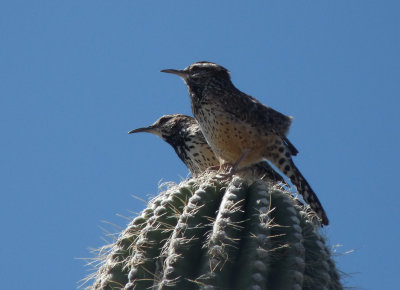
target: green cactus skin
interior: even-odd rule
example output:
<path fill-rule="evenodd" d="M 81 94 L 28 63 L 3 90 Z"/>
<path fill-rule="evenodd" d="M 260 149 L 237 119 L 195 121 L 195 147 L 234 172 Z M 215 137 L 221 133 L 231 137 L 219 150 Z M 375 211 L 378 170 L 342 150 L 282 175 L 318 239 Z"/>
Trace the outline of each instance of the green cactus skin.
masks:
<path fill-rule="evenodd" d="M 236 176 L 230 180 L 224 180 L 214 176 L 203 176 L 180 183 L 170 188 L 152 200 L 139 217 L 135 218 L 112 246 L 102 265 L 92 277 L 95 281 L 88 289 L 166 290 L 207 289 L 265 290 L 270 289 L 343 289 L 340 281 L 340 277 L 325 240 L 319 232 L 320 225 L 317 218 L 288 193 L 281 188 L 264 179 L 241 178 Z"/>
<path fill-rule="evenodd" d="M 188 199 L 192 196 L 192 192 L 190 188 L 185 186 L 172 190 L 172 192 L 167 191 L 162 199 L 157 199 L 154 203 L 154 215 L 148 220 L 147 224 L 141 231 L 132 247 L 132 255 L 126 268 L 129 269 L 129 280 L 135 283 L 127 283 L 125 286 L 126 289 L 146 289 L 152 286 L 157 277 L 156 270 L 158 259 L 160 255 L 163 244 L 169 237 L 176 226 L 179 217 L 181 216 Z"/>
<path fill-rule="evenodd" d="M 302 242 L 304 239 L 300 225 L 300 214 L 296 210 L 292 199 L 278 191 L 271 191 L 271 207 L 274 208 L 274 227 L 271 228 L 271 238 L 275 252 L 272 260 L 274 265 L 269 273 L 270 281 L 270 289 L 302 289 L 304 274 L 304 268 L 305 250 Z"/>
<path fill-rule="evenodd" d="M 305 263 L 306 267 L 305 268 L 304 289 L 341 289 L 343 288 L 340 283 L 340 276 L 337 270 L 334 262 L 331 258 L 331 253 L 327 246 L 324 238 L 315 227 L 308 219 L 307 213 L 301 211 L 301 227 L 303 228 L 304 238 L 303 244 L 308 255 L 306 256 Z"/>
<path fill-rule="evenodd" d="M 211 285 L 218 288 L 223 288 L 230 283 L 232 271 L 238 256 L 238 250 L 242 232 L 243 225 L 244 207 L 246 188 L 239 179 L 235 179 L 227 188 L 223 195 L 216 218 L 211 231 L 206 240 L 205 248 L 208 249 L 203 257 L 202 268 L 200 275 L 198 274 L 197 282 L 199 283 L 200 288 L 205 288 Z"/>
<path fill-rule="evenodd" d="M 135 218 L 122 233 L 117 241 L 111 247 L 111 249 L 103 264 L 95 275 L 96 279 L 95 283 L 92 288 L 97 289 L 119 289 L 127 283 L 127 276 L 128 272 L 125 265 L 127 257 L 132 254 L 131 247 L 137 237 L 139 232 L 143 229 L 147 221 L 154 211 L 149 208 L 143 211 L 141 215 Z M 107 246 L 100 249 L 99 257 L 109 247 Z"/>
<path fill-rule="evenodd" d="M 271 244 L 269 240 L 270 232 L 270 226 L 272 222 L 270 215 L 270 200 L 267 185 L 263 182 L 256 182 L 247 189 L 247 201 L 245 215 L 245 224 L 246 230 L 241 240 L 240 247 L 240 255 L 236 267 L 237 279 L 231 287 L 235 289 L 266 289 L 266 280 L 269 267 L 270 255 L 269 253 Z"/>

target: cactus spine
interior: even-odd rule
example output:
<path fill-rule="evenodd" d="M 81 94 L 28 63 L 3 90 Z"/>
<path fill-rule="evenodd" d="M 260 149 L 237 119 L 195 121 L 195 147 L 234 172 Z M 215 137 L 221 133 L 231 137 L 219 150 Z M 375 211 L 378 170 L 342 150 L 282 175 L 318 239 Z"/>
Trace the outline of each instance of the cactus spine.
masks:
<path fill-rule="evenodd" d="M 88 289 L 150 289 L 154 290 L 175 289 L 295 289 L 342 289 L 339 275 L 324 239 L 318 231 L 319 225 L 315 217 L 287 192 L 265 180 L 255 180 L 237 177 L 225 182 L 215 177 L 203 177 L 183 182 L 158 195 L 139 216 L 132 221 L 111 247 L 101 266 L 93 276 L 94 282 Z"/>

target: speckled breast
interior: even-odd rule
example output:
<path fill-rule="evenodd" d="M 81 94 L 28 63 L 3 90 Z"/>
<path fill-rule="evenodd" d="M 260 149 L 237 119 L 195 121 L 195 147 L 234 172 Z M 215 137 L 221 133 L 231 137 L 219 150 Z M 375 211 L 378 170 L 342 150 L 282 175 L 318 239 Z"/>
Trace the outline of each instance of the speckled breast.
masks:
<path fill-rule="evenodd" d="M 206 139 L 216 155 L 222 162 L 234 164 L 247 150 L 249 152 L 245 159 L 241 162 L 239 167 L 244 167 L 258 162 L 264 159 L 263 153 L 268 145 L 270 143 L 274 143 L 274 136 L 267 136 L 264 134 L 260 134 L 257 129 L 244 122 L 239 120 L 232 115 L 226 112 L 218 110 L 214 107 L 208 105 L 204 105 L 197 111 L 195 116 L 199 123 Z"/>

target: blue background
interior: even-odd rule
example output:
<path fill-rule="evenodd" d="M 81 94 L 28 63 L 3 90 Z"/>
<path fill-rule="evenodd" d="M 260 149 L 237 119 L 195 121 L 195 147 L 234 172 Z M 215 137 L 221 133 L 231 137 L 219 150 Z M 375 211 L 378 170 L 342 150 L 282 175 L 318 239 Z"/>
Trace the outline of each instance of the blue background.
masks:
<path fill-rule="evenodd" d="M 346 274 L 345 285 L 361 289 L 396 289 L 398 282 L 400 232 L 399 227 L 399 149 L 400 29 L 399 1 L 197 1 L 38 1 L 13 1 L 0 2 L 0 223 L 2 232 L 0 242 L 0 278 L 2 289 L 74 289 L 79 281 L 91 272 L 79 258 L 92 257 L 88 249 L 103 246 L 103 220 L 124 227 L 128 221 L 116 214 L 131 217 L 146 206 L 131 195 L 146 199 L 157 193 L 160 180 L 180 182 L 189 173 L 170 147 L 159 138 L 145 134 L 129 136 L 129 130 L 152 123 L 164 113 L 191 113 L 189 99 L 184 83 L 176 77 L 160 73 L 165 68 L 183 68 L 196 61 L 207 60 L 216 62 L 228 68 L 237 87 L 268 105 L 295 118 L 289 137 L 300 150 L 295 162 L 312 185 L 327 211 L 332 224 L 324 231 L 336 251 L 338 266 Z"/>

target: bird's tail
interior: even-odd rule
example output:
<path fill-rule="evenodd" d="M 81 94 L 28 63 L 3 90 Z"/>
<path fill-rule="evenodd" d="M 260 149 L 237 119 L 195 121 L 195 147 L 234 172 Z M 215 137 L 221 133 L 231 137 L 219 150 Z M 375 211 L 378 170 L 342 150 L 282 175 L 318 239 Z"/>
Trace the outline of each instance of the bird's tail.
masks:
<path fill-rule="evenodd" d="M 294 164 L 292 161 L 291 164 L 292 172 L 288 173 L 290 179 L 293 184 L 297 189 L 300 194 L 302 195 L 305 202 L 310 205 L 311 209 L 314 210 L 321 219 L 323 225 L 328 225 L 329 221 L 325 211 L 322 205 L 317 196 L 307 181 L 301 173 Z"/>
<path fill-rule="evenodd" d="M 252 166 L 253 172 L 254 170 L 253 175 L 257 176 L 261 178 L 265 178 L 269 180 L 271 180 L 276 183 L 281 183 L 286 186 L 289 186 L 283 177 L 272 168 L 267 161 L 262 161 Z"/>
<path fill-rule="evenodd" d="M 295 156 L 300 152 L 297 149 L 290 141 L 286 136 L 282 136 L 282 139 L 285 144 L 288 148 L 291 154 L 291 155 Z"/>
<path fill-rule="evenodd" d="M 329 223 L 326 213 L 319 200 L 317 196 L 307 181 L 295 165 L 292 160 L 290 156 L 290 152 L 287 148 L 284 152 L 268 152 L 268 159 L 285 175 L 289 178 L 292 183 L 297 189 L 298 192 L 302 195 L 304 200 L 319 217 L 323 225 L 328 225 Z"/>

